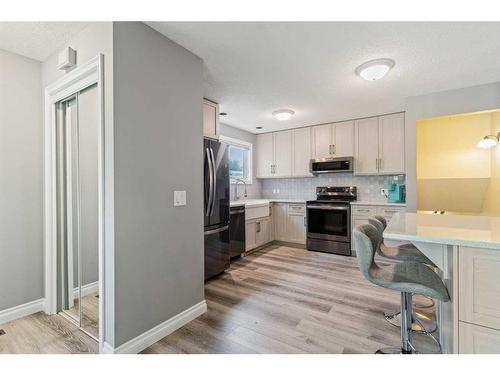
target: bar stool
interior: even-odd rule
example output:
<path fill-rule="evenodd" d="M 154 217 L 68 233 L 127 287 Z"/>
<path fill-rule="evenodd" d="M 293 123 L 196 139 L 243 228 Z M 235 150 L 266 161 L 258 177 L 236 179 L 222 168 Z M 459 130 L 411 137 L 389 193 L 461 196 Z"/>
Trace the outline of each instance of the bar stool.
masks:
<path fill-rule="evenodd" d="M 378 254 L 383 257 L 394 260 L 401 261 L 418 262 L 426 265 L 434 271 L 435 264 L 428 258 L 413 245 L 409 243 L 400 245 L 395 247 L 389 247 L 384 244 L 383 237 L 380 246 L 377 250 Z M 426 315 L 420 312 L 414 314 L 414 317 L 418 324 L 413 326 L 413 329 L 428 334 L 435 332 L 437 328 L 436 324 L 431 322 L 431 319 Z M 376 215 L 369 218 L 368 222 L 376 227 L 380 232 L 381 236 L 387 226 L 387 222 L 384 217 Z M 432 299 L 425 296 L 419 296 L 429 302 L 425 303 L 417 303 L 413 302 L 413 307 L 422 309 L 434 307 L 434 302 Z M 386 312 L 384 314 L 388 322 L 395 326 L 400 326 L 399 322 L 395 322 L 394 320 L 399 314 L 399 312 Z"/>
<path fill-rule="evenodd" d="M 402 262 L 387 266 L 378 266 L 374 260 L 376 252 L 382 241 L 381 232 L 371 224 L 358 225 L 353 231 L 353 234 L 357 252 L 357 259 L 360 270 L 366 279 L 375 285 L 392 290 L 401 292 L 401 348 L 384 348 L 376 351 L 380 354 L 410 354 L 416 352 L 411 342 L 412 334 L 411 326 L 412 320 L 412 294 L 421 294 L 444 302 L 449 301 L 449 295 L 447 289 L 438 275 L 422 263 L 408 262 Z"/>

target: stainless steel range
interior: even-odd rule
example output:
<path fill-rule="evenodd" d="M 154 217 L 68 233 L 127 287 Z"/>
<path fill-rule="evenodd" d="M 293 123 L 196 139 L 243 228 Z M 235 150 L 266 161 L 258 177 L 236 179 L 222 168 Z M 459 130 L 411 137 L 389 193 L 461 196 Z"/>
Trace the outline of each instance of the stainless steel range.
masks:
<path fill-rule="evenodd" d="M 350 202 L 357 199 L 357 188 L 352 186 L 350 187 L 341 187 L 330 186 L 326 187 L 316 187 L 316 194 L 317 200 L 313 201 L 307 201 L 307 248 L 308 250 L 325 252 L 350 256 L 351 254 L 351 215 Z"/>

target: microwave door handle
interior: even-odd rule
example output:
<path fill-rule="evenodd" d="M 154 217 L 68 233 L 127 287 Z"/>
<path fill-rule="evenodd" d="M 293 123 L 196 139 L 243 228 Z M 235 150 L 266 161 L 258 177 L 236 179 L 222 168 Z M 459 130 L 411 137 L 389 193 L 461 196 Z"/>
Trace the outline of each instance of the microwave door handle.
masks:
<path fill-rule="evenodd" d="M 215 197 L 217 189 L 216 173 L 216 169 L 215 164 L 216 166 L 213 150 L 214 149 L 210 148 L 210 153 L 212 161 L 213 184 L 212 203 L 210 214 L 211 215 L 212 215 L 215 207 Z"/>
<path fill-rule="evenodd" d="M 212 161 L 210 155 L 209 148 L 206 148 L 206 152 L 207 160 L 209 168 L 209 193 L 207 205 L 206 210 L 206 217 L 210 216 L 211 207 L 212 207 L 213 187 L 213 170 Z"/>

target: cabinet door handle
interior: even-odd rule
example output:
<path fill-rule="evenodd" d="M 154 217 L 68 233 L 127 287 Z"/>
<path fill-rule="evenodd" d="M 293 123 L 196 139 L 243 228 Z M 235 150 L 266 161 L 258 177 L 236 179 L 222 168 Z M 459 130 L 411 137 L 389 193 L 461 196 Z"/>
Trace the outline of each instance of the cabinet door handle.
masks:
<path fill-rule="evenodd" d="M 383 169 L 383 160 L 381 157 L 379 160 L 379 168 L 380 170 Z"/>
<path fill-rule="evenodd" d="M 335 154 L 336 153 L 336 149 L 335 145 L 331 145 L 332 147 L 332 154 Z"/>
<path fill-rule="evenodd" d="M 304 217 L 304 226 L 306 227 L 307 226 L 306 217 L 305 215 Z"/>
<path fill-rule="evenodd" d="M 257 224 L 257 233 L 260 233 L 261 229 L 261 223 L 259 222 L 255 223 Z"/>

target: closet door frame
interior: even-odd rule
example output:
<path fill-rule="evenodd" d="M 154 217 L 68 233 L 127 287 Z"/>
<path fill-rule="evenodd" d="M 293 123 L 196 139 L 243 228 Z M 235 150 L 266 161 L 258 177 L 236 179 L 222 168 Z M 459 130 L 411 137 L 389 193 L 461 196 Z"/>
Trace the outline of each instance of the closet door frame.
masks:
<path fill-rule="evenodd" d="M 106 299 L 105 288 L 105 254 L 110 254 L 114 248 L 113 236 L 114 220 L 113 199 L 105 199 L 105 194 L 113 194 L 113 150 L 112 125 L 108 123 L 105 134 L 104 113 L 104 55 L 98 54 L 97 56 L 66 74 L 58 80 L 45 88 L 44 113 L 44 218 L 45 299 L 44 310 L 46 314 L 57 314 L 57 308 L 57 178 L 56 120 L 57 120 L 56 106 L 58 102 L 91 86 L 97 84 L 98 138 L 98 238 L 99 272 L 99 350 L 103 352 L 105 325 L 114 323 L 105 321 L 104 307 Z M 107 214 L 105 227 L 105 208 Z"/>

